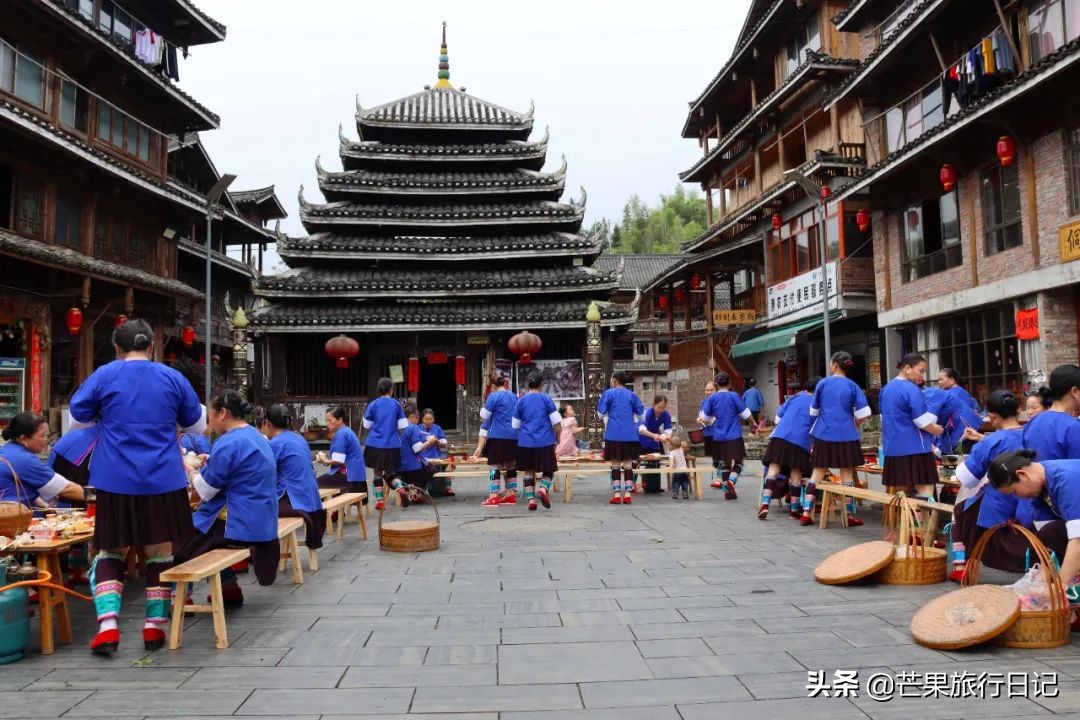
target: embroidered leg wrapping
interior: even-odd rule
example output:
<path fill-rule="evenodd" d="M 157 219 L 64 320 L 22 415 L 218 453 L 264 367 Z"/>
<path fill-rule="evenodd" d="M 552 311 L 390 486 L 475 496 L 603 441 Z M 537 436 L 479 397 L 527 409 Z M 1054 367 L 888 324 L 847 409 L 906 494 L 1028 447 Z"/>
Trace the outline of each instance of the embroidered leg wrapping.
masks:
<path fill-rule="evenodd" d="M 853 516 L 856 515 L 857 507 L 856 499 L 853 497 L 848 497 L 846 500 L 846 511 L 849 516 Z M 843 485 L 850 487 L 854 487 L 854 480 L 850 481 L 843 481 Z"/>
<path fill-rule="evenodd" d="M 497 494 L 501 491 L 500 470 L 496 467 L 492 467 L 489 471 L 489 493 L 493 495 Z"/>
<path fill-rule="evenodd" d="M 384 491 L 385 479 L 381 473 L 376 473 L 374 479 L 374 493 L 376 501 L 381 501 L 384 497 Z"/>
<path fill-rule="evenodd" d="M 535 475 L 532 473 L 526 473 L 524 476 L 524 482 L 525 494 L 527 499 L 532 499 L 536 497 L 535 488 Z"/>
<path fill-rule="evenodd" d="M 743 467 L 741 463 L 737 463 L 732 465 L 730 473 L 728 479 L 733 486 L 736 485 L 739 479 L 739 475 L 741 474 Z"/>
<path fill-rule="evenodd" d="M 507 493 L 516 493 L 517 489 L 517 474 L 516 469 L 509 469 L 505 471 L 506 483 L 506 489 Z"/>
<path fill-rule="evenodd" d="M 99 624 L 99 630 L 107 630 L 116 629 L 118 616 L 121 608 L 125 559 L 117 553 L 98 552 L 91 567 L 90 576 L 90 584 L 93 589 L 95 610 Z"/>
<path fill-rule="evenodd" d="M 805 485 L 805 491 L 803 497 L 803 508 L 804 514 L 812 515 L 815 505 L 816 482 L 811 481 Z"/>
<path fill-rule="evenodd" d="M 765 477 L 761 500 L 761 504 L 764 506 L 768 506 L 771 502 L 774 492 L 774 486 L 777 481 L 775 477 Z"/>
<path fill-rule="evenodd" d="M 164 630 L 168 624 L 171 613 L 171 598 L 172 592 L 170 587 L 161 585 L 160 575 L 174 565 L 173 556 L 165 556 L 149 558 L 146 562 L 145 570 L 146 578 L 146 616 L 145 627 Z"/>
<path fill-rule="evenodd" d="M 611 489 L 614 494 L 619 494 L 621 489 L 622 472 L 621 468 L 613 467 L 611 470 Z"/>
<path fill-rule="evenodd" d="M 634 489 L 635 485 L 634 476 L 634 471 L 633 467 L 623 468 L 623 488 L 625 493 L 631 493 Z"/>
<path fill-rule="evenodd" d="M 543 475 L 541 479 L 541 485 L 545 490 L 550 491 L 552 486 L 552 477 L 548 475 Z"/>

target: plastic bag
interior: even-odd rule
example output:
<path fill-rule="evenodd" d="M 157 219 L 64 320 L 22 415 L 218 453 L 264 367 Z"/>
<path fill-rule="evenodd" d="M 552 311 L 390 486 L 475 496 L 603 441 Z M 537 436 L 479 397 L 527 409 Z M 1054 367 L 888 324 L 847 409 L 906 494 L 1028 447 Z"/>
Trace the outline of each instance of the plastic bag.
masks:
<path fill-rule="evenodd" d="M 1020 602 L 1021 610 L 1051 610 L 1051 603 L 1048 584 L 1042 579 L 1041 567 L 1037 562 L 1029 569 L 1021 579 L 1008 587 L 1016 594 Z"/>

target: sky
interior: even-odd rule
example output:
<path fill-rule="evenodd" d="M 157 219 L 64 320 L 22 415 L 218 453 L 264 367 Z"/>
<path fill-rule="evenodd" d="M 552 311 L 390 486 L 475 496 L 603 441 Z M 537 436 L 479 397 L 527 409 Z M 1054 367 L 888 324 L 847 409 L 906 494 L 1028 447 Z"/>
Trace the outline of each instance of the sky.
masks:
<path fill-rule="evenodd" d="M 551 0 L 523 3 L 468 0 L 374 2 L 370 0 L 196 0 L 199 7 L 228 28 L 225 42 L 191 48 L 190 58 L 180 61 L 180 86 L 221 117 L 221 128 L 202 135 L 219 171 L 238 175 L 234 190 L 274 185 L 290 217 L 282 225 L 291 236 L 304 234 L 297 215 L 297 190 L 303 183 L 308 202 L 322 202 L 313 166 L 317 155 L 327 170 L 340 170 L 337 127 L 343 123 L 347 137 L 356 138 L 355 101 L 369 108 L 418 91 L 435 82 L 442 20 L 447 22 L 452 84 L 481 98 L 523 113 L 535 101 L 534 137 L 541 137 L 546 124 L 551 134 L 546 170 L 556 170 L 564 153 L 569 166 L 566 200 L 588 193 L 587 224 L 604 216 L 616 223 L 627 200 L 635 193 L 651 204 L 678 184 L 678 174 L 701 156 L 696 141 L 680 138 L 690 101 L 700 93 L 730 55 L 750 0 L 671 0 L 645 3 L 638 0 Z"/>

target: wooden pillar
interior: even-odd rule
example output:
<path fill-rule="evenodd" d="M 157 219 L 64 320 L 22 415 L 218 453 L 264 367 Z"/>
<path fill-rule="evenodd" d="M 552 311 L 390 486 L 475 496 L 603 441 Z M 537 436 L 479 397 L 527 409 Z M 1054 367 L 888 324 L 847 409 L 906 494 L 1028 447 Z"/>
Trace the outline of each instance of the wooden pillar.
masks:
<path fill-rule="evenodd" d="M 841 139 L 840 134 L 838 104 L 834 103 L 830 109 L 830 117 L 833 152 L 839 155 Z"/>
<path fill-rule="evenodd" d="M 884 306 L 886 310 L 892 310 L 891 287 L 891 263 L 890 234 L 891 220 L 886 212 L 882 217 L 883 253 L 884 264 L 883 268 L 884 286 Z"/>
<path fill-rule="evenodd" d="M 755 186 L 757 190 L 757 196 L 761 194 L 763 190 L 763 183 L 761 171 L 761 167 L 760 146 L 755 146 L 753 158 L 755 178 Z"/>
<path fill-rule="evenodd" d="M 969 178 L 968 187 L 968 197 L 966 198 L 967 214 L 970 220 L 969 243 L 969 261 L 971 272 L 971 287 L 978 287 L 978 274 L 977 270 L 979 253 L 979 239 L 976 232 L 977 224 L 975 213 L 975 196 L 979 189 L 979 181 L 976 173 L 972 173 Z"/>
<path fill-rule="evenodd" d="M 706 197 L 706 211 L 707 227 L 711 227 L 713 223 L 713 206 L 711 190 L 712 192 L 712 181 L 702 184 L 703 189 Z"/>
<path fill-rule="evenodd" d="M 756 84 L 755 78 L 751 75 L 750 82 L 751 104 L 752 109 L 757 107 L 758 103 Z"/>
<path fill-rule="evenodd" d="M 664 291 L 667 298 L 667 319 L 669 338 L 673 339 L 674 335 L 674 312 L 673 295 L 671 285 L 669 284 L 665 287 Z"/>
<path fill-rule="evenodd" d="M 691 310 L 692 301 L 689 283 L 689 277 L 684 274 L 683 279 L 684 309 L 684 329 L 688 334 L 692 328 Z"/>
<path fill-rule="evenodd" d="M 1033 144 L 1029 144 L 1026 152 L 1027 162 L 1025 166 L 1025 180 L 1028 205 L 1028 225 L 1031 242 L 1031 251 L 1035 268 L 1040 267 L 1040 238 L 1038 218 L 1034 148 Z"/>
<path fill-rule="evenodd" d="M 714 335 L 715 327 L 713 315 L 714 305 L 714 282 L 715 282 L 713 270 L 710 266 L 704 273 L 705 281 L 705 294 L 706 298 L 705 305 L 706 324 L 708 337 L 708 352 L 709 364 L 711 369 L 715 368 L 714 351 L 715 340 Z"/>
<path fill-rule="evenodd" d="M 782 127 L 778 129 L 777 136 L 777 140 L 778 160 L 780 167 L 781 173 L 787 170 L 783 135 L 783 131 Z"/>

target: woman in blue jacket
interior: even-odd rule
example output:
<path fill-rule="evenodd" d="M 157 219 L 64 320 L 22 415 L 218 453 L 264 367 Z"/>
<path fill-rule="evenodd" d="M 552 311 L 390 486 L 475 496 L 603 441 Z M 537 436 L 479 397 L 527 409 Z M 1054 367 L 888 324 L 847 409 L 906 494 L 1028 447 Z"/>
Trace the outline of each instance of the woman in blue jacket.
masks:
<path fill-rule="evenodd" d="M 661 443 L 667 438 L 670 438 L 673 427 L 671 415 L 667 410 L 667 398 L 663 395 L 655 395 L 652 406 L 646 409 L 639 429 L 641 450 L 643 454 L 664 452 Z M 646 483 L 649 492 L 662 492 L 658 475 L 651 475 L 655 482 Z M 661 463 L 657 460 L 649 460 L 641 463 L 642 467 L 649 469 L 658 469 Z M 634 489 L 635 494 L 643 493 L 642 482 L 639 476 Z"/>
<path fill-rule="evenodd" d="M 736 486 L 742 470 L 746 453 L 742 430 L 742 424 L 752 418 L 750 410 L 746 408 L 739 394 L 731 389 L 731 380 L 727 373 L 719 372 L 714 379 L 716 391 L 703 401 L 699 414 L 699 420 L 713 428 L 713 452 L 714 466 L 721 466 L 728 477 L 713 481 L 711 487 L 725 490 L 725 500 L 737 500 Z"/>
<path fill-rule="evenodd" d="M 427 408 L 422 411 L 420 416 L 421 422 L 421 429 L 426 433 L 436 439 L 436 443 L 426 448 L 423 452 L 423 456 L 429 463 L 433 460 L 442 460 L 448 447 L 448 441 L 444 431 L 440 425 L 435 422 L 436 418 L 433 409 Z M 452 477 L 444 477 L 442 481 L 442 494 L 449 497 L 454 497 L 455 493 L 452 488 Z M 440 488 L 435 488 L 434 496 Z"/>
<path fill-rule="evenodd" d="M 429 466 L 426 452 L 438 445 L 438 438 L 429 434 L 418 424 L 419 412 L 414 404 L 408 403 L 403 410 L 408 423 L 401 435 L 397 476 L 406 486 L 411 485 L 424 490 L 428 489 L 434 470 Z"/>
<path fill-rule="evenodd" d="M 401 435 L 409 424 L 401 405 L 393 396 L 394 385 L 391 378 L 379 378 L 377 385 L 378 398 L 367 404 L 363 418 L 363 426 L 368 432 L 364 449 L 364 463 L 373 470 L 374 493 L 376 501 L 375 508 L 380 511 L 385 508 L 384 487 L 387 483 L 398 493 L 403 508 L 408 505 L 408 496 L 397 473 L 401 455 Z"/>
<path fill-rule="evenodd" d="M 541 392 L 542 380 L 540 374 L 532 374 L 527 381 L 528 392 L 516 403 L 512 424 L 519 431 L 516 465 L 524 474 L 524 484 L 529 511 L 537 510 L 537 496 L 547 510 L 551 507 L 549 495 L 553 476 L 557 469 L 555 450 L 557 435 L 555 428 L 561 425 L 562 417 L 551 398 Z M 536 478 L 539 474 L 541 479 L 540 488 L 536 490 Z"/>
<path fill-rule="evenodd" d="M 954 412 L 947 422 L 939 416 L 939 422 L 944 431 L 939 443 L 942 453 L 948 454 L 955 453 L 959 444 L 963 453 L 971 452 L 973 441 L 964 438 L 967 428 L 977 431 L 981 428 L 983 421 L 978 404 L 962 386 L 960 375 L 953 368 L 944 368 L 938 372 L 938 386 L 945 391 L 955 404 Z"/>
<path fill-rule="evenodd" d="M 492 379 L 490 391 L 480 412 L 482 422 L 474 457 L 479 458 L 483 452 L 489 467 L 489 496 L 481 504 L 485 506 L 495 506 L 501 504 L 517 504 L 517 473 L 516 468 L 517 432 L 511 424 L 518 398 L 510 390 L 510 378 L 496 373 Z M 500 472 L 505 480 L 505 494 L 503 494 Z"/>
<path fill-rule="evenodd" d="M 884 458 L 882 481 L 884 485 L 894 487 L 911 495 L 929 498 L 935 493 L 938 476 L 933 450 L 932 437 L 942 435 L 943 429 L 937 422 L 937 416 L 927 409 L 924 396 L 916 384 L 925 377 L 926 359 L 916 353 L 909 353 L 900 360 L 898 375 L 882 388 L 879 399 L 882 422 L 882 442 Z"/>
<path fill-rule="evenodd" d="M 82 501 L 84 496 L 82 487 L 72 482 L 41 461 L 39 457 L 47 445 L 48 423 L 43 416 L 21 411 L 13 417 L 0 435 L 6 443 L 0 450 L 0 500 L 7 502 L 18 502 L 30 507 L 34 507 L 51 504 L 59 498 L 75 501 Z"/>
<path fill-rule="evenodd" d="M 597 412 L 605 424 L 604 435 L 604 458 L 611 463 L 611 486 L 613 495 L 609 504 L 631 504 L 634 485 L 633 474 L 633 464 L 639 459 L 641 447 L 639 439 L 640 420 L 644 414 L 644 407 L 639 397 L 627 388 L 628 378 L 624 371 L 617 371 L 612 374 L 609 388 L 602 394 L 597 406 Z"/>
<path fill-rule="evenodd" d="M 746 407 L 750 410 L 755 425 L 761 423 L 761 416 L 765 406 L 765 402 L 764 397 L 760 390 L 756 387 L 757 383 L 755 378 L 752 377 L 747 380 L 747 388 L 744 392 L 742 398 Z"/>
<path fill-rule="evenodd" d="M 277 479 L 278 513 L 279 517 L 301 517 L 305 523 L 306 546 L 310 549 L 322 548 L 328 515 L 323 506 L 308 444 L 300 434 L 292 430 L 292 419 L 287 408 L 279 403 L 268 407 L 262 430 L 269 440 L 276 462 Z"/>
<path fill-rule="evenodd" d="M 779 477 L 782 468 L 789 468 L 788 493 L 791 499 L 789 513 L 792 518 L 800 520 L 802 513 L 801 488 L 803 479 L 812 473 L 810 429 L 813 421 L 810 410 L 813 399 L 813 392 L 820 378 L 812 378 L 805 383 L 801 392 L 785 401 L 777 410 L 776 424 L 762 461 L 766 469 L 762 496 L 758 516 L 762 520 L 766 520 L 772 499 L 784 493 L 783 481 Z"/>
<path fill-rule="evenodd" d="M 1052 371 L 1048 383 L 1053 402 L 1049 409 L 1039 413 L 1024 426 L 1022 447 L 1035 451 L 1037 460 L 1080 459 L 1080 422 L 1075 418 L 1080 406 L 1080 367 L 1070 364 L 1059 366 Z"/>
<path fill-rule="evenodd" d="M 329 449 L 329 458 L 319 454 L 319 461 L 325 460 L 331 469 L 319 479 L 319 488 L 332 488 L 351 493 L 367 492 L 366 471 L 364 456 L 364 450 L 356 433 L 348 424 L 348 413 L 344 407 L 339 406 L 331 409 L 325 413 L 325 421 L 332 437 Z"/>

